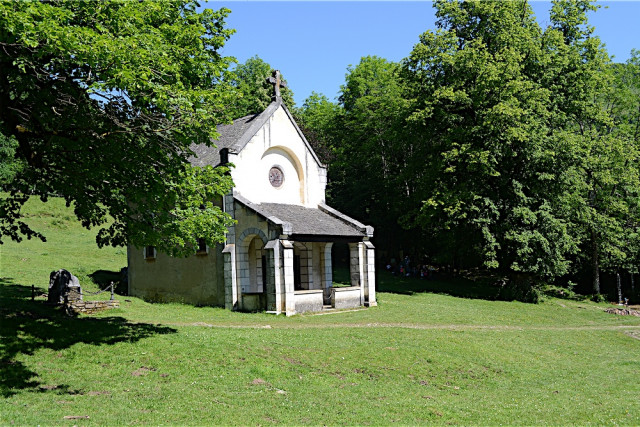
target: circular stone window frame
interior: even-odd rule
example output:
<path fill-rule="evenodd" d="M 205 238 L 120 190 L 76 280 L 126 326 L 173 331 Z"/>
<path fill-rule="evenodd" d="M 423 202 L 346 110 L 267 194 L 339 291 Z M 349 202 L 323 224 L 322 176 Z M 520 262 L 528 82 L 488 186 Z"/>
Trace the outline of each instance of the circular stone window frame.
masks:
<path fill-rule="evenodd" d="M 283 169 L 280 165 L 276 164 L 269 169 L 268 176 L 269 182 L 272 187 L 277 190 L 279 190 L 283 188 L 285 181 L 285 175 Z M 271 174 L 274 169 L 278 170 L 279 171 L 282 178 L 280 185 L 276 186 L 271 180 Z"/>

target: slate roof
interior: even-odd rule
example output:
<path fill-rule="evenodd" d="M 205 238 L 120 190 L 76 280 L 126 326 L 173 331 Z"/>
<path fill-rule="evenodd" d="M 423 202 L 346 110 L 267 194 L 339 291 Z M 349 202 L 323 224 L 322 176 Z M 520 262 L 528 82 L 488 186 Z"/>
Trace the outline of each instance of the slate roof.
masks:
<path fill-rule="evenodd" d="M 367 236 L 367 232 L 363 225 L 343 215 L 339 218 L 323 210 L 316 208 L 312 208 L 296 205 L 272 203 L 252 203 L 236 194 L 235 199 L 267 219 L 277 224 L 287 223 L 291 228 L 287 234 L 294 235 L 327 236 L 354 237 L 362 238 Z"/>
<path fill-rule="evenodd" d="M 220 162 L 220 157 L 219 153 L 222 148 L 226 148 L 235 153 L 234 146 L 247 131 L 256 120 L 260 114 L 253 114 L 234 120 L 232 124 L 220 125 L 217 126 L 217 131 L 220 135 L 219 139 L 213 142 L 217 147 L 210 147 L 203 144 L 192 144 L 190 148 L 196 154 L 189 159 L 192 165 L 201 167 L 206 165 L 217 166 Z"/>
<path fill-rule="evenodd" d="M 217 166 L 220 164 L 220 157 L 219 153 L 222 148 L 228 148 L 230 153 L 238 154 L 250 140 L 276 111 L 281 105 L 301 138 L 320 167 L 324 167 L 314 151 L 297 125 L 291 114 L 283 103 L 280 98 L 270 104 L 264 111 L 258 114 L 245 116 L 234 120 L 232 124 L 222 125 L 217 125 L 217 130 L 220 135 L 219 139 L 211 142 L 217 147 L 209 147 L 203 144 L 192 144 L 190 147 L 194 154 L 189 160 L 192 165 L 201 167 L 206 165 Z"/>

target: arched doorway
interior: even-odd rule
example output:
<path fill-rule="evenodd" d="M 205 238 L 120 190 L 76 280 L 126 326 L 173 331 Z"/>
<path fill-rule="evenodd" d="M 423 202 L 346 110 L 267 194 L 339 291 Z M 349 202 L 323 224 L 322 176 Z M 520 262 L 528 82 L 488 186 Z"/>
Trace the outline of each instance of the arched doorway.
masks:
<path fill-rule="evenodd" d="M 266 241 L 266 237 L 261 230 L 253 228 L 245 231 L 240 237 L 240 243 L 237 248 L 237 268 L 241 294 L 241 309 L 248 311 L 260 311 L 267 309 L 267 283 L 266 276 L 267 272 L 265 247 Z"/>

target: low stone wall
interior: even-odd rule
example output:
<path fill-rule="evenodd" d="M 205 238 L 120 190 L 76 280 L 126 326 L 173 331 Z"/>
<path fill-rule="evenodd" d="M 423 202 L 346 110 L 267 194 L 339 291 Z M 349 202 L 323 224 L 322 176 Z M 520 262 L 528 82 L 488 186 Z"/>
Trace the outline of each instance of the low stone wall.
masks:
<path fill-rule="evenodd" d="M 333 308 L 337 309 L 356 308 L 361 306 L 361 288 L 358 286 L 350 286 L 352 287 L 332 288 L 331 291 L 331 304 Z"/>
<path fill-rule="evenodd" d="M 294 292 L 295 304 L 295 309 L 296 313 L 313 312 L 317 312 L 322 311 L 323 307 L 323 289 L 314 289 L 312 290 L 300 290 Z"/>
<path fill-rule="evenodd" d="M 77 300 L 68 302 L 67 309 L 77 314 L 90 314 L 105 310 L 119 307 L 119 301 L 115 300 L 95 301 L 87 301 Z"/>
<path fill-rule="evenodd" d="M 628 315 L 633 316 L 640 317 L 640 311 L 635 310 L 626 308 L 622 309 L 623 308 L 608 308 L 604 311 L 611 314 L 624 315 Z"/>
<path fill-rule="evenodd" d="M 242 293 L 242 310 L 251 312 L 260 311 L 264 310 L 266 306 L 266 295 L 263 293 Z"/>

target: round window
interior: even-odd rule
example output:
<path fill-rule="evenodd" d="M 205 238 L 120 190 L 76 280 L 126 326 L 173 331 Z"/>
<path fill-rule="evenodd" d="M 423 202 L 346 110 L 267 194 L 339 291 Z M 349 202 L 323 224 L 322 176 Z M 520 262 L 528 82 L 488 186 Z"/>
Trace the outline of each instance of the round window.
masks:
<path fill-rule="evenodd" d="M 273 187 L 278 188 L 282 186 L 284 179 L 284 175 L 282 171 L 279 167 L 275 166 L 270 169 L 269 174 L 269 181 Z"/>

